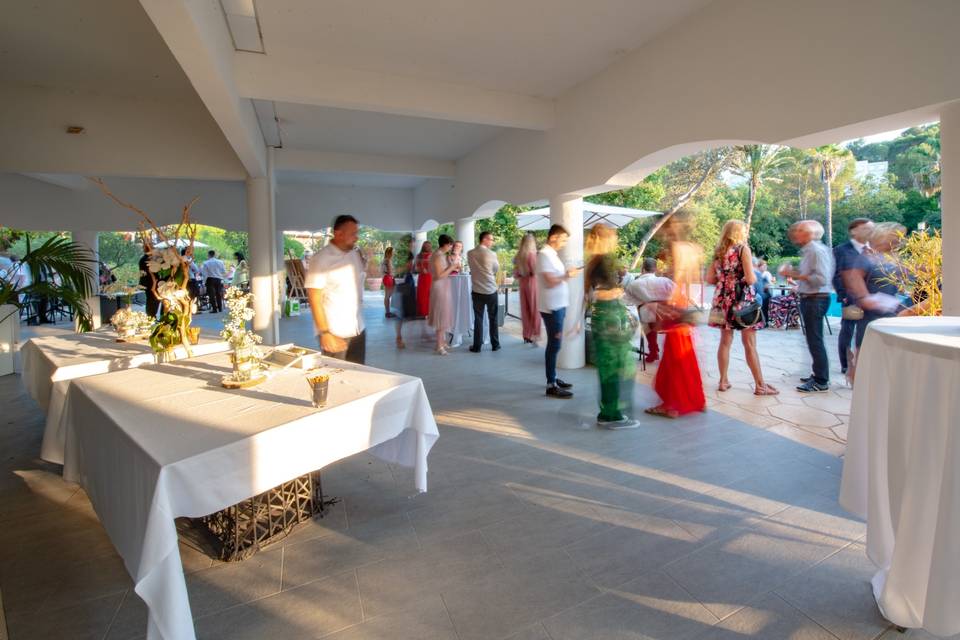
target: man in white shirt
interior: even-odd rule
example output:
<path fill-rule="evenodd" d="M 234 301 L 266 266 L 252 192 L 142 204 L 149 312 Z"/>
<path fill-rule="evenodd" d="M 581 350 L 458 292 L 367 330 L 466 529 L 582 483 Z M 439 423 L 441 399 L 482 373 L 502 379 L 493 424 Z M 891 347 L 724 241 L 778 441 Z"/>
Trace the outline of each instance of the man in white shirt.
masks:
<path fill-rule="evenodd" d="M 472 286 L 472 302 L 474 314 L 474 331 L 473 344 L 468 350 L 479 354 L 483 340 L 483 319 L 485 311 L 488 318 L 491 345 L 493 352 L 500 349 L 497 318 L 498 300 L 496 277 L 499 267 L 497 256 L 490 248 L 495 241 L 491 232 L 485 231 L 480 234 L 478 246 L 468 252 L 467 256 Z"/>
<path fill-rule="evenodd" d="M 217 258 L 214 250 L 209 250 L 207 260 L 202 264 L 201 271 L 205 281 L 206 291 L 210 301 L 212 314 L 222 312 L 223 308 L 223 281 L 226 277 L 226 271 L 224 263 Z"/>
<path fill-rule="evenodd" d="M 573 385 L 557 378 L 556 369 L 557 356 L 561 347 L 565 315 L 570 296 L 567 281 L 580 270 L 576 267 L 566 268 L 557 253 L 566 245 L 570 235 L 565 228 L 555 223 L 549 230 L 546 244 L 538 253 L 536 266 L 539 310 L 545 326 L 547 337 L 545 353 L 545 364 L 547 385 L 546 396 L 566 399 L 574 396 L 569 390 Z"/>
<path fill-rule="evenodd" d="M 325 355 L 360 364 L 365 363 L 365 330 L 362 315 L 362 294 L 365 271 L 362 255 L 356 249 L 359 227 L 356 219 L 348 214 L 336 217 L 333 227 L 333 237 L 329 244 L 312 256 L 305 282 L 305 287 L 321 349 Z"/>
<path fill-rule="evenodd" d="M 624 304 L 628 306 L 637 306 L 639 318 L 644 327 L 647 349 L 646 362 L 653 363 L 659 359 L 659 347 L 657 337 L 657 304 L 668 301 L 673 292 L 675 285 L 671 279 L 656 275 L 657 262 L 655 258 L 645 258 L 643 262 L 642 274 L 625 285 Z"/>

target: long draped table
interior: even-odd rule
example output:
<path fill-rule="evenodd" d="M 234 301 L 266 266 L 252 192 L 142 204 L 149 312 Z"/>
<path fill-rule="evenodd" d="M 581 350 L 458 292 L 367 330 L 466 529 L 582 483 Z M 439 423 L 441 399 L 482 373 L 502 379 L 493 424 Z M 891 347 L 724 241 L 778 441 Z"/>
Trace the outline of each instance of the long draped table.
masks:
<path fill-rule="evenodd" d="M 72 381 L 78 378 L 138 367 L 155 362 L 155 358 L 147 340 L 117 342 L 114 331 L 104 330 L 79 334 L 66 334 L 33 338 L 22 345 L 20 350 L 22 378 L 28 392 L 47 415 L 41 450 L 41 458 L 62 465 L 64 437 L 60 429 L 60 420 L 67 392 Z M 190 347 L 194 356 L 226 351 L 229 345 L 216 337 L 201 334 L 200 344 Z M 186 357 L 186 352 L 182 346 L 176 349 L 177 357 Z"/>
<path fill-rule="evenodd" d="M 187 640 L 195 637 L 174 518 L 205 516 L 365 449 L 387 461 L 415 468 L 416 489 L 427 490 L 427 455 L 439 434 L 421 379 L 325 358 L 331 369 L 328 405 L 320 411 L 312 406 L 310 389 L 300 369 L 280 370 L 259 386 L 234 391 L 221 388 L 220 379 L 230 371 L 229 354 L 215 354 L 75 380 L 68 391 L 62 418 L 65 446 L 64 476 L 85 489 L 101 521 L 135 581 L 135 589 L 149 607 L 148 639 Z"/>
<path fill-rule="evenodd" d="M 840 496 L 842 506 L 867 521 L 867 555 L 879 569 L 872 580 L 874 594 L 883 615 L 898 626 L 923 629 L 942 637 L 960 633 L 960 410 L 960 317 L 936 318 L 899 318 L 874 321 L 869 325 L 859 357 Z"/>
<path fill-rule="evenodd" d="M 450 277 L 451 281 L 451 303 L 453 307 L 453 317 L 454 323 L 450 332 L 452 336 L 450 343 L 452 347 L 462 346 L 464 336 L 471 336 L 473 331 L 473 324 L 474 318 L 472 296 L 472 282 L 469 274 L 458 274 Z M 485 313 L 483 321 L 484 331 L 483 344 L 489 343 L 489 322 Z"/>

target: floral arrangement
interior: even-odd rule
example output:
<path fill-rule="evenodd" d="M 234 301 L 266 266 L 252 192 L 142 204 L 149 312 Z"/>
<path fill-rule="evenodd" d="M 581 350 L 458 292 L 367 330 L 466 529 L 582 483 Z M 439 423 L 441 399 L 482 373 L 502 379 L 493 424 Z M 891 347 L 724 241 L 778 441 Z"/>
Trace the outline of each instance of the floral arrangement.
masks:
<path fill-rule="evenodd" d="M 189 327 L 192 315 L 192 302 L 187 290 L 190 263 L 192 259 L 197 227 L 190 219 L 190 210 L 196 202 L 196 197 L 182 208 L 180 223 L 167 227 L 157 226 L 144 211 L 122 200 L 110 191 L 101 178 L 90 178 L 104 194 L 119 205 L 136 213 L 141 217 L 139 233 L 148 257 L 146 275 L 150 276 L 152 292 L 162 302 L 162 314 L 153 326 L 150 337 L 150 346 L 157 354 L 169 352 L 175 345 L 182 344 L 191 357 Z M 186 241 L 186 251 L 182 257 L 176 249 L 181 245 L 181 237 Z M 162 248 L 154 245 L 163 244 Z"/>
<path fill-rule="evenodd" d="M 154 319 L 149 316 L 145 313 L 127 308 L 121 308 L 110 318 L 110 323 L 121 336 L 133 335 L 151 330 Z"/>
<path fill-rule="evenodd" d="M 250 381 L 259 369 L 262 356 L 257 346 L 262 340 L 260 336 L 247 328 L 247 322 L 254 317 L 254 310 L 250 305 L 253 299 L 253 294 L 245 293 L 241 288 L 231 286 L 226 289 L 224 297 L 228 312 L 224 320 L 224 327 L 219 335 L 233 347 L 232 359 L 233 367 L 232 382 Z"/>
<path fill-rule="evenodd" d="M 250 305 L 253 299 L 253 294 L 245 293 L 241 288 L 231 286 L 226 289 L 224 297 L 228 312 L 224 320 L 224 329 L 220 332 L 220 336 L 235 348 L 252 346 L 261 343 L 262 337 L 247 328 L 246 323 L 254 317 L 254 310 Z"/>

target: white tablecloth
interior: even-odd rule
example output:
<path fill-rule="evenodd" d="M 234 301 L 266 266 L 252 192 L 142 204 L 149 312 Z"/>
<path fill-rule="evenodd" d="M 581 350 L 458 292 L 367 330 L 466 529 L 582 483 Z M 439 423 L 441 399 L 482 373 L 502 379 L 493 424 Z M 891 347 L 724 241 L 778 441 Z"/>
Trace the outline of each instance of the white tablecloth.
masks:
<path fill-rule="evenodd" d="M 136 590 L 150 608 L 148 639 L 185 640 L 195 636 L 180 558 L 174 518 L 208 515 L 304 474 L 366 449 L 387 461 L 414 467 L 416 489 L 426 491 L 427 455 L 439 433 L 420 379 L 325 358 L 344 370 L 331 376 L 328 407 L 319 411 L 310 404 L 310 390 L 301 370 L 286 369 L 259 386 L 240 390 L 223 389 L 219 381 L 230 369 L 228 354 L 218 354 L 75 380 L 69 389 L 63 419 L 66 442 L 64 477 L 81 483 L 136 584 Z"/>
<path fill-rule="evenodd" d="M 922 628 L 937 635 L 948 636 L 960 633 L 960 317 L 940 318 L 900 318 L 875 321 L 869 325 L 858 364 L 840 498 L 843 507 L 867 521 L 867 555 L 879 569 L 872 582 L 877 603 L 887 620 L 907 628 Z"/>
<path fill-rule="evenodd" d="M 105 329 L 94 332 L 34 338 L 22 345 L 20 351 L 23 381 L 31 397 L 40 405 L 47 416 L 40 457 L 51 462 L 63 464 L 64 435 L 60 430 L 60 418 L 70 381 L 77 378 L 134 368 L 153 363 L 155 359 L 147 340 L 117 343 L 115 331 Z M 200 344 L 190 347 L 195 356 L 225 351 L 228 344 L 213 336 L 201 335 Z M 178 357 L 186 357 L 186 352 L 181 346 L 176 349 Z"/>
<path fill-rule="evenodd" d="M 449 344 L 453 347 L 462 346 L 464 336 L 471 336 L 473 328 L 472 282 L 469 274 L 459 274 L 451 277 L 451 300 L 454 311 L 454 324 L 451 332 L 452 338 Z M 484 314 L 484 336 L 483 343 L 487 344 L 489 340 L 488 318 Z"/>

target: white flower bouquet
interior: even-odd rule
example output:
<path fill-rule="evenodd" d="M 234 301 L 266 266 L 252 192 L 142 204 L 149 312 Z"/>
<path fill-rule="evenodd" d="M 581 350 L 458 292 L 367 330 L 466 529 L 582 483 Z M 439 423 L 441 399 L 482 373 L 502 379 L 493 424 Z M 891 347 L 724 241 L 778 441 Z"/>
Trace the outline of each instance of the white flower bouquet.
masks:
<path fill-rule="evenodd" d="M 224 297 L 228 312 L 224 320 L 224 327 L 219 335 L 233 347 L 232 359 L 233 369 L 232 382 L 243 382 L 251 380 L 259 372 L 262 355 L 257 347 L 263 338 L 247 328 L 247 323 L 254 317 L 254 311 L 250 305 L 253 299 L 252 294 L 246 293 L 238 287 L 229 287 L 225 292 Z"/>

